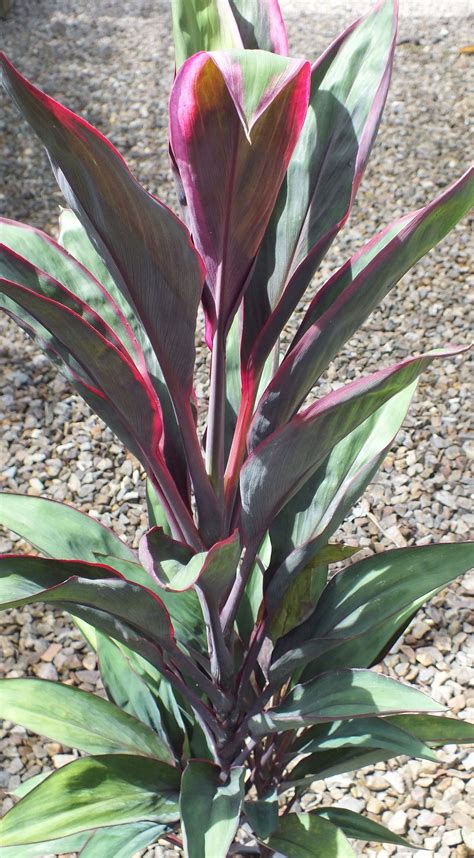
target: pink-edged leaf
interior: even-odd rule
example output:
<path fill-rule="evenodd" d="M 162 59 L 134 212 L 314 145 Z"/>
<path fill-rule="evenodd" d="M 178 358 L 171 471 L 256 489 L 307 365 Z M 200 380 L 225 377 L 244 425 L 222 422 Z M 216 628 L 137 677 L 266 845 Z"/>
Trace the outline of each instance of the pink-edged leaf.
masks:
<path fill-rule="evenodd" d="M 418 357 L 410 358 L 339 388 L 298 414 L 288 423 L 276 431 L 257 446 L 243 466 L 240 479 L 241 497 L 241 526 L 245 544 L 257 544 L 274 518 L 285 505 L 307 482 L 338 442 L 345 437 L 394 395 L 412 384 L 423 370 L 437 357 L 448 357 L 464 352 L 467 347 L 453 346 L 442 350 L 434 350 Z"/>
<path fill-rule="evenodd" d="M 164 461 L 160 447 L 162 440 L 162 420 L 160 404 L 149 380 L 143 377 L 128 356 L 109 340 L 86 319 L 70 307 L 48 296 L 48 291 L 58 294 L 62 287 L 44 273 L 35 271 L 34 266 L 19 263 L 17 256 L 14 260 L 19 268 L 17 273 L 31 276 L 30 284 L 36 288 L 28 288 L 16 282 L 0 279 L 0 292 L 30 315 L 54 336 L 65 352 L 70 352 L 87 377 L 79 376 L 78 381 L 97 402 L 103 398 L 111 403 L 118 418 L 118 426 L 125 430 L 127 441 L 152 477 L 166 502 L 166 508 L 185 527 L 185 538 L 200 545 L 191 516 L 178 492 Z M 94 388 L 89 388 L 88 379 L 93 381 Z M 112 423 L 112 427 L 116 432 L 116 424 Z"/>
<path fill-rule="evenodd" d="M 198 587 L 219 607 L 233 582 L 241 552 L 239 534 L 237 530 L 229 537 L 217 543 L 207 552 L 200 552 L 191 557 L 186 553 L 186 546 L 170 541 L 160 528 L 153 528 L 142 537 L 139 548 L 139 554 L 142 564 L 164 589 L 174 592 L 181 592 Z M 170 560 L 170 548 L 173 552 L 173 559 Z"/>
<path fill-rule="evenodd" d="M 236 307 L 269 219 L 290 158 L 306 115 L 310 66 L 304 61 L 286 59 L 269 53 L 233 51 L 197 54 L 189 59 L 179 71 L 171 94 L 170 127 L 171 148 L 180 174 L 187 202 L 192 234 L 206 265 L 208 291 L 205 301 L 208 319 L 214 328 L 217 314 L 221 331 L 226 328 Z"/>
<path fill-rule="evenodd" d="M 11 530 L 42 553 L 48 556 L 65 559 L 76 559 L 92 562 L 98 561 L 101 555 L 108 554 L 124 560 L 134 561 L 136 554 L 114 532 L 92 517 L 64 503 L 40 497 L 0 491 L 0 524 Z"/>
<path fill-rule="evenodd" d="M 260 49 L 283 55 L 288 55 L 288 42 L 286 30 L 278 0 L 230 0 L 230 4 L 239 29 L 243 44 L 246 49 Z"/>
<path fill-rule="evenodd" d="M 381 232 L 335 273 L 316 295 L 309 307 L 292 346 L 261 398 L 256 411 L 250 432 L 249 447 L 253 447 L 272 431 L 292 417 L 335 355 L 389 291 L 412 266 L 449 232 L 474 204 L 474 169 L 472 168 L 427 206 L 396 221 Z"/>
<path fill-rule="evenodd" d="M 77 214 L 115 281 L 140 318 L 157 356 L 177 414 L 204 528 L 207 518 L 217 517 L 217 504 L 205 470 L 191 407 L 193 369 L 195 357 L 195 326 L 204 278 L 204 268 L 186 227 L 168 208 L 141 187 L 113 145 L 93 126 L 42 92 L 25 79 L 2 54 L 0 58 L 3 85 L 46 148 L 59 185 L 71 209 Z"/>
<path fill-rule="evenodd" d="M 248 375 L 259 375 L 267 357 L 334 238 L 347 219 L 376 135 L 388 90 L 395 44 L 397 17 L 396 0 L 382 0 L 369 15 L 352 24 L 315 63 L 312 69 L 310 101 L 305 123 L 294 152 L 246 292 L 242 352 Z"/>
<path fill-rule="evenodd" d="M 40 138 L 48 151 L 59 184 L 70 206 L 84 225 L 116 282 L 139 315 L 154 347 L 170 389 L 191 392 L 196 318 L 204 276 L 201 260 L 191 242 L 188 231 L 170 210 L 141 187 L 113 145 L 93 126 L 36 88 L 20 74 L 2 54 L 3 84 L 22 114 Z"/>
<path fill-rule="evenodd" d="M 0 218 L 0 276 L 15 280 L 14 276 L 9 276 L 9 268 L 12 264 L 8 249 L 20 256 L 36 268 L 45 272 L 87 306 L 91 308 L 97 316 L 104 320 L 124 349 L 132 355 L 140 367 L 146 367 L 143 354 L 128 320 L 120 307 L 103 285 L 85 266 L 49 236 L 40 230 L 24 224 L 4 218 Z"/>
<path fill-rule="evenodd" d="M 174 646 L 174 635 L 168 612 L 163 604 L 153 591 L 127 580 L 119 573 L 107 565 L 74 560 L 62 560 L 38 557 L 5 554 L 0 556 L 0 604 L 3 609 L 17 607 L 39 601 L 50 604 L 59 603 L 74 614 L 76 606 L 94 609 L 116 617 L 129 625 L 148 639 L 162 647 L 169 648 Z"/>

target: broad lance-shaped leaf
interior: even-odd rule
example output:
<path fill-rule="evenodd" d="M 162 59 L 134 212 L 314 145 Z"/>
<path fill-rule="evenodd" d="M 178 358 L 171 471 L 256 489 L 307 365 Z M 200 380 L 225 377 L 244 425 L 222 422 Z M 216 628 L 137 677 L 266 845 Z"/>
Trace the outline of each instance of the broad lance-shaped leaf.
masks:
<path fill-rule="evenodd" d="M 337 389 L 296 415 L 289 423 L 277 430 L 256 447 L 243 466 L 240 477 L 241 501 L 242 508 L 241 522 L 245 543 L 258 541 L 282 508 L 307 482 L 337 444 L 393 396 L 413 384 L 421 372 L 437 357 L 445 357 L 464 352 L 466 347 L 452 347 L 448 349 L 429 352 L 422 356 L 410 358 Z"/>
<path fill-rule="evenodd" d="M 298 331 L 294 342 L 260 400 L 251 426 L 249 443 L 252 448 L 269 433 L 292 417 L 344 343 L 352 336 L 387 293 L 413 265 L 447 234 L 474 204 L 474 168 L 471 168 L 457 181 L 426 207 L 404 217 L 389 226 L 368 243 L 353 257 L 318 291 L 309 308 Z"/>
<path fill-rule="evenodd" d="M 0 279 L 0 291 L 39 321 L 72 354 L 86 374 L 86 379 L 91 378 L 97 389 L 91 391 L 99 400 L 103 397 L 111 402 L 125 433 L 126 443 L 142 462 L 149 473 L 153 475 L 162 495 L 163 502 L 186 531 L 185 536 L 193 544 L 199 544 L 191 516 L 181 497 L 164 461 L 160 448 L 162 436 L 162 416 L 160 404 L 149 379 L 141 374 L 129 356 L 123 352 L 111 342 L 92 324 L 78 312 L 80 305 L 72 308 L 49 296 L 50 290 L 62 292 L 59 284 L 10 252 L 9 257 L 16 270 L 17 279 L 28 277 L 28 287 L 16 282 Z"/>
<path fill-rule="evenodd" d="M 280 705 L 261 714 L 253 716 L 249 722 L 249 730 L 256 736 L 288 730 L 296 730 L 306 725 L 327 721 L 341 720 L 372 715 L 387 715 L 400 713 L 440 711 L 445 708 L 416 689 L 377 673 L 367 670 L 349 670 L 328 671 L 310 682 L 295 686 Z"/>
<path fill-rule="evenodd" d="M 265 598 L 266 610 L 270 615 L 284 601 L 287 588 L 307 565 L 312 563 L 319 551 L 329 540 L 373 478 L 386 456 L 405 417 L 416 383 L 394 396 L 336 445 L 328 456 L 302 488 L 284 507 L 271 526 L 272 556 Z"/>
<path fill-rule="evenodd" d="M 142 188 L 130 172 L 123 159 L 109 141 L 93 126 L 39 90 L 17 72 L 7 58 L 2 55 L 3 84 L 22 114 L 43 142 L 51 159 L 56 176 L 69 205 L 77 215 L 98 247 L 115 281 L 136 309 L 152 341 L 170 389 L 191 392 L 196 318 L 204 276 L 201 262 L 190 240 L 188 231 L 169 209 Z"/>
<path fill-rule="evenodd" d="M 58 559 L 77 559 L 96 563 L 102 555 L 111 555 L 124 560 L 135 560 L 135 554 L 116 534 L 93 518 L 66 504 L 39 497 L 0 492 L 0 523 L 24 539 L 42 553 Z"/>
<path fill-rule="evenodd" d="M 153 730 L 117 707 L 97 696 L 60 683 L 31 678 L 0 680 L 0 717 L 21 725 L 29 730 L 64 744 L 92 754 L 115 753 L 130 753 L 153 757 L 172 764 L 174 758 Z"/>
<path fill-rule="evenodd" d="M 241 49 L 243 45 L 237 24 L 230 5 L 229 0 L 172 0 L 173 33 L 175 48 L 175 61 L 177 70 L 191 56 L 201 51 Z"/>
<path fill-rule="evenodd" d="M 317 724 L 306 730 L 295 740 L 288 755 L 288 762 L 294 761 L 295 756 L 318 753 L 331 749 L 337 750 L 345 747 L 360 748 L 376 748 L 387 749 L 395 755 L 404 754 L 408 756 L 421 758 L 433 761 L 437 760 L 435 753 L 422 741 L 417 737 L 396 724 L 396 718 L 429 718 L 433 720 L 437 720 L 436 716 L 395 716 L 391 718 L 365 717 L 344 721 L 336 721 Z"/>
<path fill-rule="evenodd" d="M 303 759 L 284 777 L 285 787 L 309 787 L 312 782 L 348 772 L 354 772 L 361 768 L 391 759 L 395 756 L 394 752 L 375 748 L 371 749 L 363 748 L 343 748 L 343 749 L 323 751 L 315 753 Z"/>
<path fill-rule="evenodd" d="M 25 605 L 37 601 L 41 601 L 52 604 L 57 603 L 74 613 L 76 607 L 84 606 L 102 611 L 124 621 L 143 635 L 163 647 L 173 648 L 173 632 L 168 613 L 160 600 L 152 591 L 124 579 L 122 575 L 108 566 L 78 561 L 48 559 L 37 557 L 4 554 L 0 556 L 0 605 L 3 609 Z"/>
<path fill-rule="evenodd" d="M 153 844 L 168 830 L 168 826 L 145 821 L 99 829 L 92 834 L 80 853 L 80 858 L 127 858 L 138 853 L 149 845 Z"/>
<path fill-rule="evenodd" d="M 288 55 L 288 43 L 286 30 L 278 0 L 229 0 L 245 49 L 260 49 L 283 55 Z"/>
<path fill-rule="evenodd" d="M 333 577 L 323 592 L 313 614 L 300 626 L 280 641 L 274 651 L 272 671 L 276 675 L 288 674 L 297 666 L 307 665 L 305 672 L 306 678 L 339 667 L 367 667 L 374 663 L 384 646 L 409 620 L 424 601 L 474 565 L 474 543 L 442 544 L 388 551 L 365 559 L 348 567 Z"/>
<path fill-rule="evenodd" d="M 214 494 L 206 473 L 195 426 L 191 404 L 194 361 L 196 320 L 205 274 L 202 262 L 183 223 L 165 206 L 141 187 L 111 143 L 93 126 L 39 90 L 17 72 L 2 53 L 0 61 L 5 88 L 46 148 L 58 183 L 71 209 L 76 213 L 105 262 L 114 280 L 141 319 L 157 357 L 177 414 L 204 529 L 218 511 Z"/>
<path fill-rule="evenodd" d="M 369 14 L 349 27 L 316 62 L 312 68 L 310 102 L 305 122 L 291 160 L 256 262 L 245 297 L 243 356 L 251 380 L 253 373 L 258 376 L 265 360 L 337 233 L 347 218 L 377 132 L 390 79 L 397 24 L 396 2 L 384 0 Z"/>
<path fill-rule="evenodd" d="M 103 286 L 121 310 L 140 347 L 149 376 L 158 395 L 163 414 L 164 434 L 163 453 L 166 461 L 184 498 L 186 498 L 189 490 L 186 465 L 181 437 L 169 392 L 156 355 L 141 321 L 114 281 L 101 258 L 89 239 L 84 228 L 74 213 L 69 209 L 62 209 L 59 219 L 59 243 L 92 274 Z"/>
<path fill-rule="evenodd" d="M 245 770 L 241 767 L 231 768 L 227 783 L 222 782 L 218 768 L 210 763 L 197 760 L 190 760 L 183 774 L 180 798 L 180 808 L 185 854 L 186 858 L 202 858 L 207 855 L 216 858 L 226 858 L 229 849 L 239 825 L 240 812 L 244 795 L 244 782 Z"/>
<path fill-rule="evenodd" d="M 62 247 L 45 233 L 32 227 L 0 217 L 0 246 L 4 246 L 33 265 L 37 269 L 46 273 L 95 312 L 99 318 L 103 319 L 127 352 L 133 356 L 144 370 L 144 358 L 131 326 L 121 308 L 96 277 Z M 16 281 L 16 277 L 12 273 L 12 261 L 9 254 L 5 257 L 0 252 L 0 276 Z M 61 289 L 61 297 L 67 297 L 66 293 Z M 59 298 L 59 291 L 50 296 Z"/>
<path fill-rule="evenodd" d="M 254 800 L 245 800 L 243 808 L 244 812 L 251 826 L 252 830 L 256 833 L 258 837 L 264 840 L 268 838 L 277 828 L 279 819 L 278 812 L 279 807 L 277 790 L 275 788 L 262 798 Z"/>
<path fill-rule="evenodd" d="M 176 821 L 179 817 L 178 799 L 180 778 L 176 769 L 157 760 L 130 755 L 113 754 L 79 759 L 58 770 L 30 792 L 0 820 L 0 842 L 4 847 L 22 845 L 63 837 L 96 828 L 142 821 L 166 823 Z"/>
<path fill-rule="evenodd" d="M 173 761 L 174 757 L 163 724 L 159 707 L 151 688 L 140 673 L 134 661 L 134 652 L 126 652 L 124 647 L 120 647 L 106 636 L 98 632 L 97 637 L 97 652 L 101 679 L 109 699 L 121 710 L 128 713 L 152 730 L 168 754 L 167 761 Z"/>
<path fill-rule="evenodd" d="M 224 330 L 231 320 L 272 211 L 276 197 L 306 114 L 309 85 L 309 63 L 258 51 L 233 51 L 227 52 L 200 53 L 187 60 L 176 77 L 170 100 L 170 143 L 185 192 L 193 237 L 206 265 L 208 293 L 205 301 L 208 320 L 213 332 L 217 313 L 220 329 Z"/>
<path fill-rule="evenodd" d="M 269 847 L 277 853 L 294 858 L 356 858 L 356 854 L 351 847 L 342 830 L 327 820 L 311 814 L 291 813 L 280 817 L 278 828 L 270 837 L 268 843 Z"/>
<path fill-rule="evenodd" d="M 390 843 L 398 845 L 411 847 L 409 841 L 393 833 L 389 829 L 367 817 L 363 816 L 345 808 L 335 807 L 327 807 L 317 808 L 310 812 L 329 821 L 343 831 L 346 836 L 355 839 L 386 843 Z"/>

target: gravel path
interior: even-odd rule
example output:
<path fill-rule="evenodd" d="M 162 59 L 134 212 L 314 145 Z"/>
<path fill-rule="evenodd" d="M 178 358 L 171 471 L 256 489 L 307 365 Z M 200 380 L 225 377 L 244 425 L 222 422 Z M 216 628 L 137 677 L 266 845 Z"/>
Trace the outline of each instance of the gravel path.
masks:
<path fill-rule="evenodd" d="M 21 69 L 50 93 L 84 115 L 112 138 L 143 183 L 173 205 L 166 149 L 166 107 L 173 65 L 167 4 L 156 0 L 98 1 L 92 5 L 84 0 L 16 0 L 12 15 L 0 25 L 2 46 Z M 468 120 L 474 58 L 459 55 L 458 49 L 469 42 L 468 2 L 457 0 L 436 6 L 427 0 L 401 0 L 402 18 L 394 78 L 385 118 L 350 224 L 322 267 L 325 276 L 385 222 L 427 201 L 467 167 Z M 132 538 L 144 531 L 143 484 L 135 463 L 12 323 L 0 318 L 2 453 L 5 463 L 1 488 L 68 501 Z M 397 445 L 340 535 L 347 543 L 376 548 L 465 539 L 474 522 L 469 485 L 474 443 L 469 435 L 470 389 L 469 359 L 437 362 L 425 375 Z M 451 746 L 440 753 L 440 765 L 400 758 L 393 764 L 366 768 L 355 776 L 340 776 L 314 784 L 306 802 L 334 803 L 370 814 L 428 851 L 414 852 L 416 858 L 466 858 L 474 853 L 474 753 Z M 327 387 L 418 351 L 468 339 L 470 270 L 469 263 L 469 224 L 466 220 L 404 280 L 345 349 L 326 377 Z M 474 576 L 438 595 L 417 617 L 409 633 L 387 658 L 384 670 L 426 690 L 462 718 L 474 720 L 472 595 Z M 93 691 L 99 681 L 95 658 L 62 614 L 33 607 L 0 615 L 0 676 L 32 675 L 62 680 Z M 6 173 L 0 185 L 0 210 L 7 215 L 53 231 L 60 199 L 41 149 L 9 104 L 0 103 L 0 150 Z M 5 759 L 0 775 L 4 810 L 12 803 L 6 792 L 45 767 L 56 768 L 71 759 L 71 751 L 4 722 L 0 735 L 0 753 Z M 284 1 L 293 52 L 315 57 L 348 21 L 370 4 L 336 1 L 330 14 L 308 11 L 308 0 Z M 356 851 L 367 858 L 414 855 L 400 847 L 357 844 Z M 27 547 L 6 533 L 0 539 L 0 550 L 22 550 Z M 203 353 L 198 362 L 198 393 L 205 394 Z M 176 854 L 155 849 L 145 855 Z"/>

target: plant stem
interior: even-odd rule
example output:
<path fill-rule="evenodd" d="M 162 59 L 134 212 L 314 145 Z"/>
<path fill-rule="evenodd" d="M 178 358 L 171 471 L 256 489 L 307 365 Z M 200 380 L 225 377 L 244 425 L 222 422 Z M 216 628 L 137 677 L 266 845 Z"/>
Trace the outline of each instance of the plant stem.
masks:
<path fill-rule="evenodd" d="M 260 543 L 260 540 L 247 546 L 242 563 L 238 571 L 230 593 L 221 612 L 221 624 L 225 638 L 228 639 L 231 633 L 239 605 L 244 592 L 246 585 L 254 564 Z"/>
<path fill-rule="evenodd" d="M 223 510 L 224 492 L 225 450 L 224 446 L 225 432 L 226 380 L 226 352 L 225 345 L 226 339 L 222 327 L 218 325 L 214 337 L 211 362 L 211 370 L 210 391 L 206 447 L 206 465 L 218 502 Z"/>
<path fill-rule="evenodd" d="M 222 530 L 222 504 L 218 503 L 216 495 L 206 470 L 201 447 L 197 433 L 191 408 L 190 401 L 175 403 L 176 413 L 180 429 L 190 475 L 193 484 L 200 529 L 209 545 L 213 544 L 218 540 Z"/>

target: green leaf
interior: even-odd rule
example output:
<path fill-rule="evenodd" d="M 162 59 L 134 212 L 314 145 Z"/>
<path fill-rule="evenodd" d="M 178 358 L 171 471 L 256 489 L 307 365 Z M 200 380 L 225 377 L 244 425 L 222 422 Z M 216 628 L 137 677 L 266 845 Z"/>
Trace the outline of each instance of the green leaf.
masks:
<path fill-rule="evenodd" d="M 305 731 L 292 745 L 292 760 L 296 754 L 306 754 L 323 751 L 327 749 L 338 749 L 347 747 L 366 748 L 378 748 L 390 750 L 395 755 L 404 754 L 408 756 L 424 758 L 434 761 L 438 759 L 433 751 L 421 740 L 396 724 L 396 719 L 372 717 L 318 724 Z M 430 718 L 433 716 L 398 716 L 402 718 Z"/>
<path fill-rule="evenodd" d="M 179 816 L 178 800 L 179 786 L 179 775 L 175 769 L 161 762 L 147 758 L 128 755 L 104 755 L 79 759 L 61 768 L 29 793 L 0 820 L 0 843 L 5 847 L 34 843 L 111 825 L 145 821 L 164 823 L 175 822 Z"/>
<path fill-rule="evenodd" d="M 339 670 L 322 674 L 314 680 L 303 685 L 296 685 L 280 705 L 261 714 L 253 716 L 249 722 L 249 727 L 254 735 L 298 729 L 306 725 L 326 721 L 341 720 L 372 715 L 387 715 L 405 712 L 428 711 L 438 711 L 444 708 L 416 689 L 382 675 L 366 670 Z"/>
<path fill-rule="evenodd" d="M 148 822 L 139 822 L 131 825 L 122 825 L 98 830 L 92 835 L 80 852 L 80 858 L 131 858 L 138 852 L 153 843 L 167 830 L 167 826 L 152 824 Z"/>
<path fill-rule="evenodd" d="M 291 813 L 280 818 L 278 830 L 269 838 L 268 845 L 276 852 L 281 853 L 289 858 L 355 858 L 355 853 L 341 830 L 325 819 L 309 814 Z"/>
<path fill-rule="evenodd" d="M 313 615 L 278 644 L 274 653 L 273 672 L 283 675 L 313 659 L 305 671 L 304 678 L 338 667 L 366 667 L 373 664 L 383 647 L 423 603 L 427 599 L 474 565 L 474 543 L 442 544 L 387 551 L 367 558 L 348 567 L 332 579 L 324 591 Z"/>
<path fill-rule="evenodd" d="M 399 728 L 412 734 L 422 741 L 435 745 L 452 744 L 474 744 L 474 724 L 455 718 L 435 716 L 420 714 L 410 714 L 390 717 L 389 722 Z"/>
<path fill-rule="evenodd" d="M 352 555 L 360 549 L 354 547 L 334 545 L 327 545 L 319 551 L 313 559 L 298 574 L 293 576 L 291 582 L 282 599 L 271 624 L 269 633 L 274 642 L 300 623 L 314 610 L 327 582 L 328 564 L 342 561 Z M 273 606 L 273 600 L 266 599 L 266 606 L 269 614 Z"/>
<path fill-rule="evenodd" d="M 36 775 L 25 780 L 17 787 L 11 791 L 11 795 L 13 795 L 17 798 L 21 798 L 37 786 L 51 774 L 52 774 L 52 770 L 45 770 Z"/>
<path fill-rule="evenodd" d="M 200 51 L 228 50 L 243 47 L 239 31 L 228 0 L 172 0 L 173 33 L 175 46 L 175 61 L 177 70 L 190 57 Z"/>
<path fill-rule="evenodd" d="M 247 799 L 244 803 L 244 812 L 253 830 L 261 840 L 265 840 L 274 833 L 278 826 L 278 798 L 276 788 L 266 796 L 252 801 Z"/>
<path fill-rule="evenodd" d="M 62 855 L 66 853 L 79 852 L 86 845 L 90 838 L 90 832 L 83 833 L 56 839 L 28 845 L 23 844 L 16 846 L 11 846 L 3 848 L 0 845 L 0 858 L 45 858 L 46 855 Z"/>
<path fill-rule="evenodd" d="M 226 858 L 229 849 L 238 827 L 241 807 L 243 798 L 245 770 L 241 767 L 231 769 L 227 784 L 222 784 L 219 775 L 219 769 L 210 763 L 197 760 L 190 760 L 183 774 L 180 801 L 180 805 L 184 845 L 186 858 L 203 858 L 208 855 L 214 858 Z"/>
<path fill-rule="evenodd" d="M 302 786 L 307 788 L 312 782 L 348 772 L 354 771 L 369 765 L 388 760 L 395 756 L 393 751 L 364 748 L 352 748 L 336 749 L 314 753 L 305 758 L 294 767 L 287 775 L 284 780 L 286 787 Z"/>
<path fill-rule="evenodd" d="M 109 698 L 122 710 L 129 713 L 158 734 L 163 745 L 168 746 L 166 735 L 163 726 L 159 708 L 154 696 L 146 682 L 135 667 L 132 660 L 133 652 L 126 655 L 125 651 L 103 634 L 98 633 L 97 638 L 98 646 L 97 648 L 101 678 Z M 167 761 L 173 760 L 173 754 L 168 750 Z"/>
<path fill-rule="evenodd" d="M 240 601 L 237 613 L 237 625 L 239 633 L 243 640 L 247 643 L 249 641 L 262 606 L 263 598 L 263 587 L 264 573 L 269 566 L 271 554 L 271 544 L 268 532 L 264 538 L 257 554 L 255 562 L 246 585 L 244 593 Z"/>
<path fill-rule="evenodd" d="M 43 554 L 52 557 L 72 560 L 77 559 L 96 563 L 101 555 L 110 555 L 127 560 L 135 560 L 135 553 L 124 544 L 120 538 L 110 530 L 91 517 L 65 504 L 44 498 L 0 492 L 0 523 L 28 542 Z"/>
<path fill-rule="evenodd" d="M 331 537 L 374 476 L 388 452 L 404 419 L 416 386 L 415 382 L 391 398 L 337 444 L 305 485 L 284 507 L 271 526 L 273 572 L 266 594 L 266 601 L 270 612 L 283 599 L 289 583 Z"/>
<path fill-rule="evenodd" d="M 325 807 L 316 809 L 310 812 L 318 816 L 328 820 L 343 831 L 346 836 L 355 839 L 385 843 L 392 843 L 398 845 L 411 847 L 411 844 L 405 839 L 398 836 L 382 825 L 366 817 L 344 808 L 332 807 Z M 419 848 L 414 846 L 411 848 Z"/>
<path fill-rule="evenodd" d="M 139 754 L 156 758 L 173 764 L 173 755 L 152 729 L 111 703 L 93 694 L 62 684 L 34 678 L 0 680 L 0 717 L 21 725 L 29 730 L 64 744 L 92 754 L 124 753 Z"/>
<path fill-rule="evenodd" d="M 278 0 L 230 0 L 230 5 L 233 11 L 244 45 L 245 49 L 260 49 L 284 55 L 288 54 L 288 44 L 286 32 Z"/>

